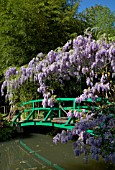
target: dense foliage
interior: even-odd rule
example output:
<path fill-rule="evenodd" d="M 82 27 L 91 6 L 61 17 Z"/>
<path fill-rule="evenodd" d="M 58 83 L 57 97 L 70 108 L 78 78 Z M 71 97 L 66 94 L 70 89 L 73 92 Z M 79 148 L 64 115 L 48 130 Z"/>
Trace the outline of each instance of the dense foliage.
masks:
<path fill-rule="evenodd" d="M 115 13 L 110 11 L 110 9 L 108 7 L 99 5 L 94 5 L 96 6 L 91 6 L 90 8 L 86 8 L 84 11 L 79 14 L 80 19 L 85 22 L 86 26 L 87 29 L 88 27 L 93 28 L 94 34 L 95 32 L 94 36 L 95 38 L 99 38 L 103 33 L 105 33 L 107 38 L 110 36 L 115 36 Z"/>
<path fill-rule="evenodd" d="M 0 41 L 2 42 L 0 45 L 0 54 L 1 58 L 0 65 L 0 74 L 2 74 L 3 70 L 12 65 L 19 66 L 26 64 L 35 56 L 41 51 L 47 53 L 50 49 L 54 49 L 66 42 L 71 36 L 71 34 L 75 32 L 79 34 L 79 33 L 83 32 L 83 28 L 81 28 L 80 22 L 76 19 L 75 14 L 77 14 L 77 10 L 79 5 L 79 1 L 73 4 L 70 0 L 71 3 L 67 3 L 67 0 L 39 0 L 41 1 L 36 0 L 30 1 L 32 0 L 20 0 L 17 2 L 14 0 L 1 0 L 0 3 Z"/>
<path fill-rule="evenodd" d="M 2 118 L 2 114 L 0 114 L 0 142 L 8 140 L 14 137 L 16 133 L 16 128 L 15 127 L 11 127 L 11 125 L 7 120 L 3 120 Z"/>

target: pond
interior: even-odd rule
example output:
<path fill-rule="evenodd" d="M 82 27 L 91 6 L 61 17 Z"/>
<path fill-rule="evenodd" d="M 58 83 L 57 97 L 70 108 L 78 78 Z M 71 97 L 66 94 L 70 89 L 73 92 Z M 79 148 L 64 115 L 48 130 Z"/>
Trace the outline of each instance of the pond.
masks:
<path fill-rule="evenodd" d="M 31 135 L 27 136 L 24 139 L 23 137 L 13 140 L 6 142 L 4 142 L 0 143 L 0 170 L 106 170 L 108 169 L 106 164 L 102 160 L 98 162 L 93 160 L 90 160 L 88 164 L 84 164 L 84 158 L 83 156 L 77 157 L 74 156 L 74 153 L 72 147 L 72 142 L 70 142 L 66 144 L 60 144 L 60 143 L 56 145 L 52 143 L 52 138 L 50 135 L 46 135 L 33 133 Z M 115 169 L 111 168 L 111 170 Z"/>

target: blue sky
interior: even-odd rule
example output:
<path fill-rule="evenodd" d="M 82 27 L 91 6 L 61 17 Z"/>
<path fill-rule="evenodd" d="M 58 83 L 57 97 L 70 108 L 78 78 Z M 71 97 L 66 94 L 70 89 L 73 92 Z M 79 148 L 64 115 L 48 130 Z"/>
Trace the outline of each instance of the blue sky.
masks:
<path fill-rule="evenodd" d="M 104 6 L 105 6 L 109 7 L 112 12 L 114 11 L 115 13 L 115 0 L 82 0 L 79 7 L 78 12 L 80 12 L 86 9 L 87 8 L 89 8 L 91 6 L 95 6 L 97 4 Z"/>

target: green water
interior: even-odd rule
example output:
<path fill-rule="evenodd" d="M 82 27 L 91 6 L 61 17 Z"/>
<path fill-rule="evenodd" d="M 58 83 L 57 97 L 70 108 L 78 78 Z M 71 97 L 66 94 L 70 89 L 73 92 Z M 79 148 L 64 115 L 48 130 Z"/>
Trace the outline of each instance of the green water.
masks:
<path fill-rule="evenodd" d="M 109 169 L 110 170 L 114 170 L 114 168 L 107 168 L 107 165 L 102 161 L 98 161 L 100 162 L 90 160 L 88 164 L 84 164 L 84 161 L 83 156 L 79 157 L 75 157 L 73 152 L 72 145 L 72 141 L 67 144 L 60 144 L 60 143 L 56 145 L 52 143 L 52 137 L 48 135 L 38 134 L 32 134 L 32 135 L 28 137 L 1 143 L 0 144 L 0 170 L 105 170 Z"/>

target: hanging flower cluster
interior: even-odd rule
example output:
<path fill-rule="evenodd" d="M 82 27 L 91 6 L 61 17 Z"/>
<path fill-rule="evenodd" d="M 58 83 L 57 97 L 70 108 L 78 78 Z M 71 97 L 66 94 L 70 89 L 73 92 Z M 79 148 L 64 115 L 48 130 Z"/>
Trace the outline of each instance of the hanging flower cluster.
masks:
<path fill-rule="evenodd" d="M 105 42 L 97 42 L 89 37 L 78 36 L 77 38 L 72 41 L 71 40 L 66 43 L 63 47 L 62 50 L 60 50 L 56 52 L 52 50 L 48 53 L 44 59 L 39 59 L 44 55 L 41 53 L 35 58 L 34 58 L 29 62 L 27 67 L 21 67 L 20 71 L 17 71 L 16 68 L 11 68 L 6 71 L 5 76 L 5 80 L 2 85 L 1 90 L 2 96 L 4 93 L 4 89 L 6 85 L 7 87 L 7 96 L 10 100 L 10 97 L 15 89 L 20 87 L 24 82 L 29 80 L 30 78 L 34 81 L 38 82 L 38 92 L 43 94 L 44 99 L 43 102 L 43 107 L 47 106 L 48 103 L 52 105 L 52 102 L 48 102 L 49 99 L 53 93 L 53 91 L 49 90 L 50 88 L 45 83 L 46 79 L 50 80 L 51 76 L 55 74 L 56 79 L 61 83 L 65 80 L 70 80 L 72 76 L 73 77 L 77 77 L 79 81 L 82 75 L 86 75 L 86 83 L 88 87 L 91 87 L 89 89 L 85 89 L 83 94 L 80 96 L 76 98 L 76 102 L 80 102 L 85 99 L 87 98 L 91 98 L 95 100 L 96 97 L 97 99 L 97 92 L 100 93 L 101 91 L 105 92 L 110 91 L 111 87 L 111 82 L 107 80 L 111 78 L 110 77 L 109 72 L 114 73 L 115 71 L 115 43 L 112 43 L 108 44 Z M 98 76 L 99 72 L 101 75 L 100 79 Z M 95 82 L 96 77 L 97 81 Z"/>
<path fill-rule="evenodd" d="M 114 104 L 110 104 L 105 108 L 101 108 L 98 110 L 92 110 L 90 114 L 84 113 L 86 112 L 80 113 L 75 111 L 73 115 L 75 115 L 78 120 L 74 128 L 70 131 L 70 130 L 67 131 L 63 130 L 61 134 L 58 133 L 53 139 L 53 141 L 56 145 L 59 141 L 62 143 L 67 143 L 69 139 L 70 140 L 75 136 L 79 137 L 78 138 L 73 144 L 73 147 L 75 156 L 79 156 L 84 153 L 85 157 L 85 161 L 87 164 L 89 155 L 91 155 L 92 159 L 94 159 L 98 161 L 100 156 L 102 156 L 105 162 L 113 162 L 111 163 L 115 164 L 115 149 L 114 151 L 115 145 L 115 122 L 114 117 L 115 112 L 114 108 L 115 106 Z M 85 116 L 83 115 L 86 114 Z"/>

